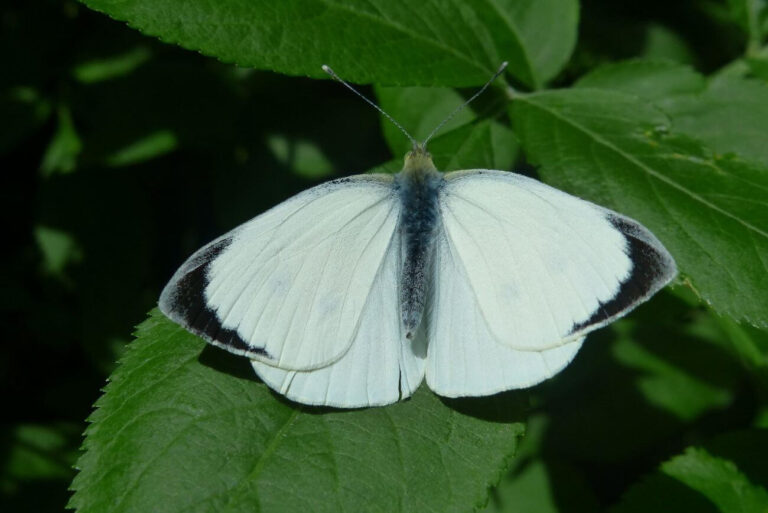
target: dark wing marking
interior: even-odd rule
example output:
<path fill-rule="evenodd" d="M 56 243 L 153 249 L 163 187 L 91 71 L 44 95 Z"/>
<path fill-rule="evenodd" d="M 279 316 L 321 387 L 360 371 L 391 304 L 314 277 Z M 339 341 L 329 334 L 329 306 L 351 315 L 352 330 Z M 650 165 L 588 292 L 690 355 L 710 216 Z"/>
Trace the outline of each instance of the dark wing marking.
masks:
<path fill-rule="evenodd" d="M 571 335 L 594 325 L 602 325 L 629 312 L 636 306 L 665 286 L 676 274 L 676 267 L 674 261 L 661 244 L 650 232 L 641 225 L 630 219 L 607 212 L 607 218 L 615 228 L 624 234 L 626 242 L 625 250 L 632 263 L 632 268 L 628 277 L 621 285 L 615 296 L 605 303 L 601 303 L 598 309 L 586 320 L 572 326 Z"/>
<path fill-rule="evenodd" d="M 249 357 L 258 356 L 272 358 L 264 349 L 251 346 L 233 329 L 223 328 L 221 322 L 214 311 L 207 305 L 205 291 L 209 282 L 208 271 L 211 264 L 231 243 L 232 237 L 228 236 L 210 244 L 198 252 L 189 265 L 179 271 L 183 275 L 177 280 L 171 280 L 172 286 L 167 287 L 162 293 L 159 304 L 161 311 L 170 318 L 214 345 L 225 348 L 231 352 Z"/>

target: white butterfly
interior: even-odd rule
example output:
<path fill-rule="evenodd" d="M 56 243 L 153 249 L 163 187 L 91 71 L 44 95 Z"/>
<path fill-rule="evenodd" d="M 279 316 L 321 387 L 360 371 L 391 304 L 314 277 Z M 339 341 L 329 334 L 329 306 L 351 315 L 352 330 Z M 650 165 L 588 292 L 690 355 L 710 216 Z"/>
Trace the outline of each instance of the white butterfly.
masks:
<path fill-rule="evenodd" d="M 415 144 L 398 175 L 360 175 L 334 180 L 300 193 L 201 248 L 180 267 L 161 294 L 159 308 L 171 319 L 215 345 L 251 359 L 255 371 L 270 388 L 299 403 L 352 408 L 390 404 L 411 395 L 425 378 L 432 391 L 446 397 L 479 396 L 532 386 L 558 373 L 574 358 L 586 334 L 621 317 L 666 285 L 676 274 L 675 262 L 659 240 L 638 222 L 515 173 L 487 169 L 439 173 L 423 145 Z"/>

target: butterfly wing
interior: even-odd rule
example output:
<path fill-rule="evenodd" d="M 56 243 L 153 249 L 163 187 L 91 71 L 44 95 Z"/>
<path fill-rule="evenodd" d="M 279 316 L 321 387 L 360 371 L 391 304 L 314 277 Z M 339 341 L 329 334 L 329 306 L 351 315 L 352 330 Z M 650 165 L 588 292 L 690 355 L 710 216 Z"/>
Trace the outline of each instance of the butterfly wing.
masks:
<path fill-rule="evenodd" d="M 235 353 L 285 369 L 304 370 L 323 367 L 339 359 L 351 346 L 364 310 L 395 233 L 400 207 L 392 188 L 392 178 L 384 175 L 362 175 L 329 182 L 301 193 L 237 228 L 197 251 L 179 269 L 162 292 L 159 307 L 168 317 L 214 344 Z"/>
<path fill-rule="evenodd" d="M 635 221 L 520 175 L 501 171 L 476 170 L 448 174 L 439 203 L 443 230 L 446 240 L 444 251 L 449 251 L 463 274 L 467 286 L 456 290 L 473 297 L 462 302 L 469 306 L 474 301 L 488 331 L 499 344 L 521 351 L 542 351 L 578 341 L 587 333 L 608 323 L 623 315 L 667 284 L 676 274 L 674 260 L 658 240 L 646 229 Z M 436 323 L 443 322 L 445 315 L 439 310 L 433 313 Z"/>
<path fill-rule="evenodd" d="M 339 360 L 325 367 L 309 371 L 284 370 L 258 361 L 253 361 L 253 366 L 257 373 L 270 387 L 289 398 L 299 403 L 349 408 L 386 405 L 409 396 L 416 390 L 424 377 L 426 353 L 425 339 L 422 332 L 413 340 L 408 340 L 400 318 L 398 289 L 400 249 L 400 237 L 395 237 L 373 285 L 372 290 L 361 316 L 359 328 L 349 349 Z"/>
<path fill-rule="evenodd" d="M 568 365 L 580 348 L 583 338 L 563 345 L 542 351 L 521 351 L 498 342 L 490 332 L 461 261 L 449 241 L 445 231 L 442 227 L 437 234 L 433 286 L 430 308 L 427 317 L 427 337 L 429 341 L 426 374 L 427 385 L 435 392 L 445 397 L 481 396 L 493 394 L 501 391 L 532 386 L 556 374 Z"/>

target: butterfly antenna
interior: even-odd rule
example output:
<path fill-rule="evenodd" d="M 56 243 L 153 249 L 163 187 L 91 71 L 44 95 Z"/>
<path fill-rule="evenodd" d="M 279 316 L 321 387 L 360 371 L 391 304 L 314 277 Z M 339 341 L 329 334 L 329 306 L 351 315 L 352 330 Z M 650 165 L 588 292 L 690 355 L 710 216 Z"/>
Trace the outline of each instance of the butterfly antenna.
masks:
<path fill-rule="evenodd" d="M 396 121 L 387 113 L 375 103 L 359 92 L 349 84 L 338 76 L 328 65 L 322 65 L 322 69 L 334 79 L 338 81 L 373 107 L 383 115 L 399 129 L 411 142 L 414 148 L 423 147 Z"/>
<path fill-rule="evenodd" d="M 507 66 L 509 62 L 504 61 L 496 72 L 486 84 L 471 97 L 452 112 L 440 123 L 432 131 L 426 138 L 423 143 L 423 147 L 426 147 L 427 142 L 448 122 L 459 112 L 486 90 L 493 81 L 500 76 Z"/>

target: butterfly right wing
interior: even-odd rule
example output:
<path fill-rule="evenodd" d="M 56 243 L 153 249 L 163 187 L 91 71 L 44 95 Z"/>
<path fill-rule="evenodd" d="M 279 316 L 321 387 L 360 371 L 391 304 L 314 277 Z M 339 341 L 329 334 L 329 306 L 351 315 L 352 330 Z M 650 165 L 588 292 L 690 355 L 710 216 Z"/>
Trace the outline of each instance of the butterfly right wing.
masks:
<path fill-rule="evenodd" d="M 392 177 L 384 175 L 361 175 L 333 181 L 308 190 L 280 204 L 197 251 L 182 265 L 163 290 L 159 304 L 161 310 L 170 318 L 213 344 L 235 353 L 285 369 L 305 370 L 323 367 L 341 358 L 351 345 L 361 319 L 361 315 L 385 259 L 385 255 L 395 234 L 400 208 L 392 188 Z"/>
<path fill-rule="evenodd" d="M 584 337 L 563 345 L 541 351 L 523 351 L 499 343 L 491 333 L 474 294 L 460 258 L 450 244 L 445 229 L 441 225 L 437 234 L 431 301 L 426 321 L 427 325 L 428 353 L 426 372 L 427 383 L 431 390 L 444 397 L 484 396 L 507 390 L 533 386 L 555 375 L 569 364 L 581 347 Z"/>

